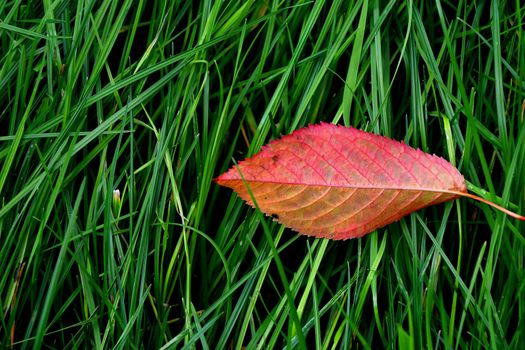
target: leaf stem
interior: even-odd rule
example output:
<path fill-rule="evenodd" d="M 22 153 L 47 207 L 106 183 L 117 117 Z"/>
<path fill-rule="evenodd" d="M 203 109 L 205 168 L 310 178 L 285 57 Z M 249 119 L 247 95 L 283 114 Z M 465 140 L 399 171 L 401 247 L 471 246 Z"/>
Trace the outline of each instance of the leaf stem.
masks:
<path fill-rule="evenodd" d="M 525 221 L 525 216 L 520 215 L 511 211 L 492 202 L 476 195 L 466 192 L 457 192 L 459 195 L 470 198 L 475 200 L 489 205 L 503 212 L 512 217 L 522 221 Z"/>

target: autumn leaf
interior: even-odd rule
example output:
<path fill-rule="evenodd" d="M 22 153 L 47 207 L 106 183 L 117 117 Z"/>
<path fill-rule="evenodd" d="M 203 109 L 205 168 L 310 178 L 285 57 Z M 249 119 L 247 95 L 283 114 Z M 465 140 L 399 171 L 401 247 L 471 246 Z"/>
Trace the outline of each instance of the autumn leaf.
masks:
<path fill-rule="evenodd" d="M 261 211 L 283 224 L 300 233 L 321 238 L 344 239 L 360 237 L 393 222 L 410 213 L 425 207 L 465 196 L 490 204 L 521 220 L 525 218 L 468 193 L 464 178 L 454 166 L 438 156 L 425 153 L 398 141 L 352 128 L 323 123 L 304 128 L 271 142 L 253 157 L 240 162 L 215 180 L 219 185 L 231 188 L 245 201 L 255 207 L 252 197 Z"/>

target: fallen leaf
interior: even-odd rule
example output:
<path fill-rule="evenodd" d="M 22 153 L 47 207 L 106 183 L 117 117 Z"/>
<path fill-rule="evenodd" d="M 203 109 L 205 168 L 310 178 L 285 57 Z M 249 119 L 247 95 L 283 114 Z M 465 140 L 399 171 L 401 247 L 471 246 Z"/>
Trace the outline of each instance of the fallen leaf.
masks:
<path fill-rule="evenodd" d="M 483 201 L 521 220 L 525 218 L 478 197 L 468 193 L 464 178 L 455 167 L 440 157 L 422 152 L 403 143 L 385 137 L 352 128 L 323 123 L 304 128 L 271 142 L 253 157 L 240 162 L 214 180 L 220 185 L 231 188 L 244 200 L 255 207 L 254 198 L 259 209 L 279 222 L 302 234 L 323 238 L 338 239 L 357 238 L 395 221 L 412 212 L 428 206 L 452 200 L 464 196 Z"/>

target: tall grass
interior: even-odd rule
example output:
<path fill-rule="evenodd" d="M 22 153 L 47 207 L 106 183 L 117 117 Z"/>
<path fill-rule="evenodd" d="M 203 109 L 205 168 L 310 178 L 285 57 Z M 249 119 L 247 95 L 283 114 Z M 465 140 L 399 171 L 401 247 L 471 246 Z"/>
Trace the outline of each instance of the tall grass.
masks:
<path fill-rule="evenodd" d="M 525 342 L 525 225 L 481 204 L 464 199 L 423 210 L 361 239 L 338 242 L 301 237 L 245 205 L 235 194 L 214 184 L 211 180 L 239 160 L 256 153 L 264 143 L 308 124 L 325 121 L 352 126 L 397 139 L 450 160 L 467 177 L 470 191 L 523 214 L 525 205 L 525 7 L 518 1 L 469 2 L 360 0 L 352 1 L 171 1 L 47 0 L 29 3 L 11 0 L 0 3 L 0 271 L 0 345 L 17 348 L 213 349 L 308 348 L 348 349 L 353 348 L 521 348 Z"/>

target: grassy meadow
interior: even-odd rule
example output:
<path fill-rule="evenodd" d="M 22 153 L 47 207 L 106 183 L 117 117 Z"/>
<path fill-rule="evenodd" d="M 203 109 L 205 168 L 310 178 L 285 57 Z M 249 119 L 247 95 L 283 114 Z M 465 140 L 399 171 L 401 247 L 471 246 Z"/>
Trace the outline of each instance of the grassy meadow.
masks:
<path fill-rule="evenodd" d="M 231 191 L 214 184 L 213 179 L 239 161 L 258 152 L 269 141 L 312 123 L 332 122 L 387 136 L 449 160 L 467 178 L 469 191 L 521 214 L 525 213 L 525 8 L 521 1 L 282 0 L 218 1 L 7 0 L 0 2 L 0 316 L 0 347 L 22 349 L 483 349 L 521 349 L 525 343 L 525 224 L 485 205 L 466 198 L 424 209 L 357 240 L 333 241 L 300 236 L 248 206 Z"/>

